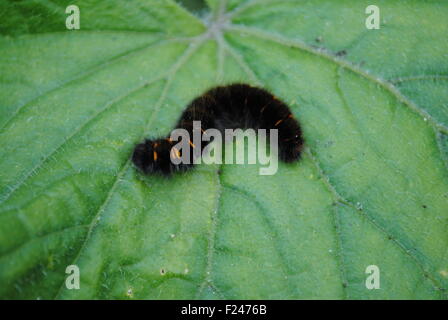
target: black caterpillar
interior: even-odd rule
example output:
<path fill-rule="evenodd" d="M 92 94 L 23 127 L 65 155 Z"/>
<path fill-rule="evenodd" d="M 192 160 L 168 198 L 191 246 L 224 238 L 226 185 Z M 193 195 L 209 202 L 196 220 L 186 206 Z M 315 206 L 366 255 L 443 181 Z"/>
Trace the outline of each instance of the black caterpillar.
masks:
<path fill-rule="evenodd" d="M 224 133 L 224 129 L 251 128 L 256 129 L 278 129 L 278 154 L 280 159 L 285 162 L 291 162 L 299 160 L 303 145 L 302 131 L 299 124 L 292 114 L 288 106 L 266 90 L 245 84 L 234 84 L 226 86 L 220 86 L 209 90 L 191 102 L 181 116 L 175 128 L 182 128 L 187 130 L 192 137 L 193 131 L 193 121 L 201 121 L 202 132 L 210 128 L 214 128 Z M 152 140 L 148 139 L 136 146 L 132 156 L 133 163 L 145 173 L 157 173 L 167 175 L 177 171 L 184 171 L 193 166 L 192 161 L 188 164 L 175 164 L 171 161 L 172 157 L 180 157 L 179 151 L 173 147 L 177 142 L 171 140 L 169 135 L 166 137 Z M 191 153 L 193 157 L 195 145 L 190 140 Z M 210 142 L 203 142 L 201 146 L 202 150 Z"/>

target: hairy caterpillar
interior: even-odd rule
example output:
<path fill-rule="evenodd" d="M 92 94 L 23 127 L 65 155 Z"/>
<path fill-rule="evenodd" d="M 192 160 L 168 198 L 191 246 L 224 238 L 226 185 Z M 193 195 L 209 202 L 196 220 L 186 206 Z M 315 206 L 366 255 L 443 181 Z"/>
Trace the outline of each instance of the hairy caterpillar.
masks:
<path fill-rule="evenodd" d="M 220 86 L 209 90 L 189 104 L 180 117 L 175 128 L 186 129 L 192 136 L 193 132 L 193 121 L 201 121 L 203 132 L 210 128 L 214 128 L 222 132 L 226 129 L 248 128 L 259 129 L 278 129 L 278 154 L 280 159 L 285 162 L 291 162 L 299 160 L 303 145 L 302 131 L 299 124 L 292 114 L 288 106 L 266 90 L 245 84 L 232 84 L 227 86 Z M 174 146 L 178 142 L 172 141 L 169 136 L 156 139 L 147 139 L 136 146 L 132 156 L 134 165 L 147 174 L 155 173 L 167 175 L 177 171 L 184 171 L 193 166 L 193 161 L 187 164 L 183 163 L 176 164 L 171 160 L 182 155 Z M 195 145 L 189 140 L 192 158 Z M 202 149 L 210 142 L 201 144 Z"/>

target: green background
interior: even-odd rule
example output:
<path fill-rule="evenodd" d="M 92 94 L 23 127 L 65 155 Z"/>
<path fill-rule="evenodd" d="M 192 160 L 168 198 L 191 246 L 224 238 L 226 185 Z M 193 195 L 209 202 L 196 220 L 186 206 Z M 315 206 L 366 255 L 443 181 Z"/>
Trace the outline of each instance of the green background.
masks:
<path fill-rule="evenodd" d="M 5 0 L 0 6 L 0 298 L 51 299 L 365 299 L 446 299 L 448 286 L 448 3 L 444 1 L 374 1 L 381 11 L 381 30 L 367 30 L 365 9 L 372 1 L 356 0 L 271 1 L 241 0 L 178 3 L 164 0 L 100 1 Z M 128 160 L 134 146 L 145 137 L 167 135 L 188 102 L 212 86 L 240 81 L 264 87 L 286 102 L 302 125 L 307 146 L 302 160 L 294 164 L 280 164 L 276 176 L 260 176 L 255 165 L 200 166 L 189 173 L 167 179 L 139 174 Z M 80 6 L 81 30 L 68 31 L 65 26 L 65 7 L 71 3 Z M 73 264 L 81 268 L 81 290 L 67 290 L 65 268 Z M 365 284 L 369 264 L 380 268 L 380 290 L 368 290 Z"/>

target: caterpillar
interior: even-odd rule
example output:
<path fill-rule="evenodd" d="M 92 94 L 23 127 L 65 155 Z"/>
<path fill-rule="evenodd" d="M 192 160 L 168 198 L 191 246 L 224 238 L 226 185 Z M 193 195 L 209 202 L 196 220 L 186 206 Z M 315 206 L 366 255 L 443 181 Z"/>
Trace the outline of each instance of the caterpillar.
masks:
<path fill-rule="evenodd" d="M 191 136 L 193 132 L 193 121 L 201 121 L 202 133 L 210 128 L 214 128 L 222 132 L 226 129 L 278 129 L 278 155 L 281 160 L 288 163 L 299 160 L 304 143 L 300 126 L 287 105 L 265 89 L 251 86 L 247 84 L 237 83 L 225 86 L 220 86 L 210 89 L 190 103 L 183 112 L 175 127 L 177 129 L 185 129 Z M 168 176 L 177 171 L 185 171 L 194 166 L 193 161 L 175 164 L 172 160 L 181 156 L 180 151 L 175 148 L 176 142 L 168 136 L 156 139 L 147 139 L 137 145 L 133 151 L 132 158 L 134 165 L 146 174 L 160 174 Z M 191 150 L 190 154 L 193 159 L 195 145 L 189 140 Z M 201 144 L 202 149 L 212 141 Z"/>

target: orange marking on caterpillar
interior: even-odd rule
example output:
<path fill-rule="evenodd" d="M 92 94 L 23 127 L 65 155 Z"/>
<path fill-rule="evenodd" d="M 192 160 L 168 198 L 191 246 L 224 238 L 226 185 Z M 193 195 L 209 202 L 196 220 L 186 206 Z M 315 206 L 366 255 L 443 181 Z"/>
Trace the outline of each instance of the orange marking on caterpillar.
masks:
<path fill-rule="evenodd" d="M 282 121 L 283 123 L 283 119 L 278 120 L 275 124 L 275 126 L 279 125 Z"/>

